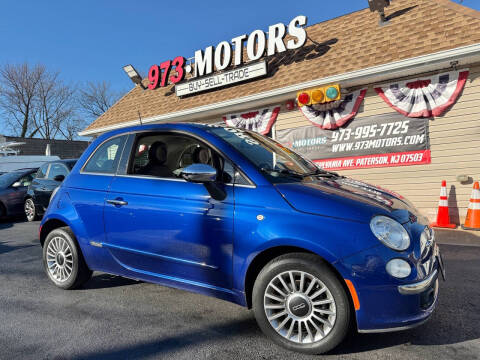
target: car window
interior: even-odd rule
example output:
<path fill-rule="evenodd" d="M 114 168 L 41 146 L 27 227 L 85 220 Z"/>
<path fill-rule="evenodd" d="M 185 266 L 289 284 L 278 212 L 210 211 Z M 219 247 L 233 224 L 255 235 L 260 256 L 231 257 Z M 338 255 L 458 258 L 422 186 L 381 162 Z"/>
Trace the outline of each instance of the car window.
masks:
<path fill-rule="evenodd" d="M 22 186 L 26 187 L 30 185 L 33 179 L 33 173 L 31 173 L 24 176 L 18 180 L 21 184 L 21 186 Z"/>
<path fill-rule="evenodd" d="M 67 176 L 69 172 L 65 165 L 61 163 L 53 163 L 52 165 L 51 163 L 50 169 L 48 173 L 48 178 L 49 180 L 53 180 L 56 176 L 61 175 L 62 175 L 65 177 Z"/>
<path fill-rule="evenodd" d="M 175 178 L 179 176 L 181 169 L 195 163 L 200 163 L 207 164 L 217 169 L 218 173 L 218 180 L 227 183 L 233 182 L 234 173 L 232 165 L 229 163 L 230 169 L 225 166 L 226 162 L 224 158 L 213 149 L 201 141 L 193 137 L 180 134 L 166 133 L 149 133 L 138 136 L 132 152 L 127 173 L 131 174 L 151 176 L 165 178 Z"/>
<path fill-rule="evenodd" d="M 272 182 L 289 181 L 292 177 L 299 178 L 310 173 L 322 171 L 312 162 L 273 140 L 254 132 L 246 131 L 241 129 L 215 126 L 210 126 L 207 131 L 220 137 L 249 160 L 256 168 L 264 173 Z"/>
<path fill-rule="evenodd" d="M 48 163 L 43 165 L 38 169 L 36 176 L 35 177 L 35 178 L 40 179 L 42 179 L 46 177 L 47 172 L 49 164 Z"/>
<path fill-rule="evenodd" d="M 2 189 L 6 188 L 12 184 L 17 181 L 19 175 L 20 177 L 21 173 L 15 172 L 9 172 L 11 173 L 7 173 L 0 175 L 0 189 Z"/>
<path fill-rule="evenodd" d="M 121 151 L 126 138 L 126 136 L 119 136 L 105 142 L 98 147 L 88 161 L 84 167 L 82 172 L 111 174 L 115 173 L 121 155 Z"/>

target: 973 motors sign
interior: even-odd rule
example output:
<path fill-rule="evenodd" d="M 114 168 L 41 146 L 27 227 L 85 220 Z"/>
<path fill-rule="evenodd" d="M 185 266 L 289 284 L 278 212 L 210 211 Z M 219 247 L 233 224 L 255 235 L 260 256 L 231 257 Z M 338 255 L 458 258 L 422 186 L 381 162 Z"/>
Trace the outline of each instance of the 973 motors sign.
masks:
<path fill-rule="evenodd" d="M 315 161 L 321 168 L 335 170 L 379 167 L 404 166 L 408 165 L 427 164 L 431 162 L 431 158 L 428 133 L 428 119 L 418 118 L 412 119 L 397 113 L 390 113 L 355 119 L 346 126 L 335 130 L 324 130 L 314 126 L 307 126 L 299 128 L 277 131 L 277 140 L 285 145 Z"/>

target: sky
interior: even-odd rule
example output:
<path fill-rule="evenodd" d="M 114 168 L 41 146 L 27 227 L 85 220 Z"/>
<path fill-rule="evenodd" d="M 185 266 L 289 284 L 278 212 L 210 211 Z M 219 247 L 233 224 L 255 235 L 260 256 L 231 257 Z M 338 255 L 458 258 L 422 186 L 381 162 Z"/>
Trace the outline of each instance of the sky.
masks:
<path fill-rule="evenodd" d="M 368 7 L 368 0 L 302 0 L 298 1 L 274 0 L 244 0 L 240 1 L 212 0 L 197 1 L 189 0 L 178 1 L 88 0 L 76 1 L 0 0 L 0 66 L 9 63 L 42 63 L 52 70 L 59 71 L 65 81 L 77 84 L 86 81 L 109 81 L 114 90 L 125 92 L 132 88 L 132 83 L 121 68 L 127 64 L 133 64 L 142 75 L 146 75 L 150 66 L 181 55 L 187 58 L 193 56 L 195 51 L 242 34 L 247 34 L 256 29 L 268 30 L 269 25 L 281 22 L 286 24 L 297 15 L 306 15 L 310 25 Z M 463 5 L 480 10 L 480 0 L 464 0 Z M 3 129 L 0 123 L 0 134 Z"/>

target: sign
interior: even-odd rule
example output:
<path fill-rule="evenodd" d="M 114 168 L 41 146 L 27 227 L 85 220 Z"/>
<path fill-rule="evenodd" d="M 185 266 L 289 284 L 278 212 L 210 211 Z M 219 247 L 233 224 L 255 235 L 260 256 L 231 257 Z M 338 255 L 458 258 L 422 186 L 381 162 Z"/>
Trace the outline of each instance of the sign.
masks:
<path fill-rule="evenodd" d="M 212 74 L 214 70 L 219 71 L 225 70 L 232 66 L 237 67 L 246 62 L 243 58 L 244 48 L 245 42 L 248 61 L 255 61 L 260 59 L 265 56 L 269 56 L 289 50 L 293 50 L 301 47 L 305 44 L 307 37 L 306 30 L 302 27 L 307 24 L 307 18 L 304 16 L 297 16 L 288 23 L 288 31 L 289 39 L 285 42 L 285 37 L 287 34 L 287 26 L 281 23 L 276 24 L 269 26 L 268 35 L 261 30 L 255 30 L 248 35 L 244 34 L 231 39 L 231 42 L 225 41 L 221 41 L 216 47 L 210 46 L 202 50 L 195 51 L 193 66 L 182 56 L 178 56 L 171 60 L 164 61 L 159 65 L 155 64 L 151 66 L 148 75 L 149 82 L 148 88 L 153 90 L 159 87 L 165 87 L 170 83 L 175 84 L 179 83 L 184 79 L 186 74 L 190 74 L 194 71 L 191 77 L 195 78 Z M 170 71 L 174 69 L 176 75 L 169 76 Z M 228 84 L 235 83 L 229 80 Z"/>
<path fill-rule="evenodd" d="M 175 86 L 176 95 L 179 96 L 189 95 L 195 93 L 219 87 L 233 84 L 249 80 L 266 75 L 267 73 L 266 61 L 263 61 L 258 63 L 252 64 L 231 70 L 218 74 L 200 78 L 199 80 L 194 79 L 184 83 L 179 84 Z"/>
<path fill-rule="evenodd" d="M 321 168 L 335 170 L 425 164 L 431 163 L 428 133 L 428 119 L 411 119 L 397 113 L 384 114 L 361 118 L 357 118 L 346 126 L 333 130 L 324 130 L 314 126 L 307 126 L 299 128 L 277 131 L 276 135 L 279 142 L 315 161 Z"/>

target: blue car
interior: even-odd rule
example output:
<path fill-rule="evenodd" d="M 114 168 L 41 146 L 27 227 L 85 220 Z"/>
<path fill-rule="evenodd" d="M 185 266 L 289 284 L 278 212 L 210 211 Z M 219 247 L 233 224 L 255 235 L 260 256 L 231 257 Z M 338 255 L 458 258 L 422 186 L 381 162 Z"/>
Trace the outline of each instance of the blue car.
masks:
<path fill-rule="evenodd" d="M 218 126 L 194 124 L 161 124 L 126 128 L 103 134 L 89 146 L 55 194 L 41 223 L 40 234 L 45 272 L 51 281 L 62 289 L 74 289 L 87 281 L 95 270 L 217 297 L 253 309 L 257 322 L 265 334 L 278 344 L 294 351 L 316 354 L 331 350 L 343 340 L 351 325 L 361 332 L 381 332 L 405 329 L 421 324 L 431 316 L 437 301 L 439 275 L 444 274 L 443 263 L 428 222 L 406 199 L 395 193 L 317 168 L 313 163 L 271 139 L 250 131 Z"/>

